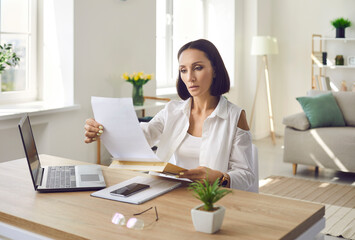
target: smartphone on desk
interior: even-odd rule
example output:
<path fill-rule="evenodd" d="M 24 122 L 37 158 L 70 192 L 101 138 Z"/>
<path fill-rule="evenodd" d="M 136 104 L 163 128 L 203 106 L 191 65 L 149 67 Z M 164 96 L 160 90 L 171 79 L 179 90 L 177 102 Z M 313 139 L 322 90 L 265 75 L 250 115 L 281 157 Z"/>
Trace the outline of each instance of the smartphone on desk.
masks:
<path fill-rule="evenodd" d="M 134 194 L 150 187 L 149 185 L 145 184 L 135 183 L 131 183 L 133 184 L 130 184 L 112 191 L 109 193 L 112 195 L 122 197 L 126 197 L 130 196 Z"/>

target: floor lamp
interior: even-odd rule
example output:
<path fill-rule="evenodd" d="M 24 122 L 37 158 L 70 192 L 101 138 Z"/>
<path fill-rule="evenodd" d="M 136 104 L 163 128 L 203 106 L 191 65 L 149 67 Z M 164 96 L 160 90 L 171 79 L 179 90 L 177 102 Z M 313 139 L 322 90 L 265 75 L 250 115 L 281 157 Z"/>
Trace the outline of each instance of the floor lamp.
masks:
<path fill-rule="evenodd" d="M 272 109 L 272 105 L 270 91 L 270 86 L 268 66 L 268 60 L 267 56 L 273 54 L 278 54 L 278 50 L 277 39 L 269 36 L 255 36 L 252 40 L 251 55 L 256 55 L 263 56 L 265 79 L 267 98 L 269 117 L 271 136 L 274 145 L 276 142 L 274 128 L 274 122 Z M 250 121 L 250 127 L 252 124 L 253 116 L 254 114 L 256 101 L 258 90 L 260 83 L 260 74 L 258 77 L 255 96 L 254 97 Z"/>

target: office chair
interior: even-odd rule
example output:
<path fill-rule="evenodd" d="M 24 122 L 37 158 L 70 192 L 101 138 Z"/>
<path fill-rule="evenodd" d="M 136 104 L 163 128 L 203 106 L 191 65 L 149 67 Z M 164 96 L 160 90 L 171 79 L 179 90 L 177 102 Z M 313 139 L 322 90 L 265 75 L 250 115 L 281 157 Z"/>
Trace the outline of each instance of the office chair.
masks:
<path fill-rule="evenodd" d="M 249 190 L 251 192 L 259 193 L 259 180 L 258 163 L 258 151 L 257 147 L 253 144 L 252 145 L 252 155 L 253 171 L 255 176 L 255 180 L 252 186 Z"/>

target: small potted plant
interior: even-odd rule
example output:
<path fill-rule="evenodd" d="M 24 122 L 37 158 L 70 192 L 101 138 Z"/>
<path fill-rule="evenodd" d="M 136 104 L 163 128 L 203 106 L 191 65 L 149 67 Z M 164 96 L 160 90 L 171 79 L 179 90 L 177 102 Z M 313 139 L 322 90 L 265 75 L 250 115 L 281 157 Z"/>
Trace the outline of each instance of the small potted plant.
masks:
<path fill-rule="evenodd" d="M 351 26 L 351 22 L 347 19 L 342 18 L 338 18 L 331 21 L 332 26 L 336 29 L 336 38 L 345 38 L 345 28 L 349 27 Z"/>
<path fill-rule="evenodd" d="M 198 181 L 194 182 L 189 185 L 188 189 L 193 191 L 195 197 L 203 202 L 203 204 L 199 205 L 191 210 L 192 221 L 196 231 L 207 233 L 214 233 L 219 230 L 222 224 L 224 218 L 225 208 L 222 206 L 213 205 L 215 203 L 226 195 L 233 191 L 219 187 L 219 178 L 212 184 L 209 183 L 209 181 L 204 179 L 203 181 Z"/>

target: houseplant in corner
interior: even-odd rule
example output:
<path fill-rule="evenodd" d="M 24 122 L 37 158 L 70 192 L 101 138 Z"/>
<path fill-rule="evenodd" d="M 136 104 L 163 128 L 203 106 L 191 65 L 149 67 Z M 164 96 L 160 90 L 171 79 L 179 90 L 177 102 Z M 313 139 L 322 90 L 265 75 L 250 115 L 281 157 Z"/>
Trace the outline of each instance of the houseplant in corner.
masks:
<path fill-rule="evenodd" d="M 336 38 L 345 38 L 345 28 L 346 28 L 351 26 L 351 22 L 347 19 L 342 18 L 338 18 L 333 20 L 332 19 L 331 23 L 334 28 L 336 28 Z"/>
<path fill-rule="evenodd" d="M 219 187 L 219 178 L 211 185 L 208 180 L 204 179 L 203 181 L 198 181 L 194 182 L 189 185 L 188 189 L 193 191 L 195 197 L 203 202 L 203 204 L 199 205 L 191 210 L 192 221 L 196 231 L 208 233 L 213 233 L 219 230 L 222 224 L 224 216 L 225 210 L 224 206 L 215 206 L 214 203 L 233 191 Z"/>

